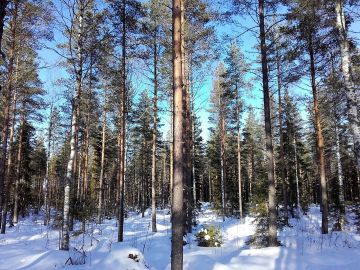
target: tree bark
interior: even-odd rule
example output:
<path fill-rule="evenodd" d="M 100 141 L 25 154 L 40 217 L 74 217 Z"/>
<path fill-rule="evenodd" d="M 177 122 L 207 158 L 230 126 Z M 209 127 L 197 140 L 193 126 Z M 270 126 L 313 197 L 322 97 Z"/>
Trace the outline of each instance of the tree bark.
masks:
<path fill-rule="evenodd" d="M 357 163 L 357 169 L 359 174 L 360 170 L 360 128 L 358 112 L 358 100 L 360 93 L 356 88 L 353 81 L 351 71 L 351 59 L 349 47 L 349 43 L 347 37 L 346 24 L 345 20 L 344 7 L 344 0 L 336 0 L 336 4 L 335 7 L 337 19 L 336 20 L 336 26 L 338 30 L 338 34 L 341 56 L 341 69 L 343 74 L 346 90 L 348 106 L 348 115 L 350 126 L 352 132 L 354 144 L 354 150 L 355 156 Z"/>
<path fill-rule="evenodd" d="M 219 117 L 220 123 L 219 122 L 220 132 L 220 149 L 221 181 L 221 193 L 222 213 L 223 221 L 225 221 L 226 209 L 226 128 L 224 106 L 223 102 L 224 94 L 221 92 L 219 94 L 219 109 L 220 119 Z M 220 85 L 219 90 L 219 91 L 223 91 L 221 90 L 221 86 Z"/>
<path fill-rule="evenodd" d="M 243 219 L 243 212 L 242 189 L 242 185 L 241 166 L 241 136 L 240 117 L 240 101 L 239 92 L 236 84 L 236 106 L 237 114 L 236 112 L 237 122 L 237 153 L 238 179 L 239 199 L 239 214 L 240 220 L 242 223 Z"/>
<path fill-rule="evenodd" d="M 268 233 L 268 246 L 278 246 L 277 234 L 277 230 L 276 201 L 276 195 L 274 173 L 274 157 L 272 139 L 271 115 L 270 104 L 270 100 L 268 80 L 268 63 L 267 56 L 266 39 L 265 18 L 264 11 L 265 9 L 264 4 L 265 6 L 264 0 L 259 0 L 259 17 L 260 39 L 262 69 L 263 96 L 264 100 L 265 129 L 266 141 L 266 151 L 268 171 L 268 187 L 269 191 L 268 198 L 269 224 Z"/>
<path fill-rule="evenodd" d="M 182 40 L 181 29 L 182 21 L 181 23 L 182 12 L 181 8 L 182 0 L 172 0 L 172 14 L 173 38 L 172 42 L 173 50 L 173 85 L 174 107 L 174 167 L 173 186 L 172 221 L 171 256 L 171 270 L 181 270 L 183 267 L 183 242 L 184 224 L 183 201 L 183 189 L 184 173 L 183 168 L 184 164 L 183 149 L 184 121 L 183 117 L 184 109 L 183 104 L 184 96 L 183 88 L 182 67 L 181 38 Z"/>
<path fill-rule="evenodd" d="M 5 234 L 8 208 L 8 203 L 10 194 L 11 180 L 11 173 L 13 164 L 12 163 L 13 158 L 12 157 L 13 153 L 14 133 L 16 118 L 16 112 L 17 96 L 18 98 L 16 86 L 17 78 L 17 74 L 18 58 L 17 60 L 15 75 L 15 80 L 14 84 L 13 97 L 11 111 L 12 116 L 11 118 L 11 122 L 9 135 L 9 139 L 8 156 L 6 170 L 4 179 L 5 179 L 4 187 L 5 191 L 5 194 L 3 204 L 3 210 L 1 220 L 1 234 Z"/>
<path fill-rule="evenodd" d="M 6 8 L 9 2 L 8 0 L 2 0 L 0 3 L 0 52 L 3 57 L 4 57 L 4 55 L 2 51 L 2 41 L 4 25 L 4 21 L 6 14 Z"/>
<path fill-rule="evenodd" d="M 6 185 L 7 181 L 6 172 L 6 163 L 8 151 L 9 128 L 10 118 L 11 104 L 11 100 L 13 88 L 13 83 L 14 67 L 16 44 L 16 38 L 18 14 L 18 1 L 14 1 L 14 8 L 12 16 L 10 23 L 10 45 L 9 60 L 7 74 L 7 83 L 5 91 L 6 91 L 4 100 L 3 117 L 3 122 L 1 134 L 2 150 L 1 148 L 0 165 L 0 207 L 1 209 L 0 224 L 2 224 L 2 217 L 5 215 L 3 207 L 7 196 Z"/>
<path fill-rule="evenodd" d="M 346 218 L 345 207 L 344 189 L 343 180 L 343 171 L 341 161 L 340 148 L 340 144 L 339 131 L 336 123 L 335 129 L 336 137 L 336 159 L 338 172 L 338 176 L 339 196 L 339 221 L 340 229 L 344 229 L 343 228 L 345 224 L 345 216 Z"/>
<path fill-rule="evenodd" d="M 276 63 L 277 73 L 278 107 L 278 117 L 279 125 L 280 147 L 280 172 L 282 184 L 283 202 L 285 223 L 288 224 L 288 198 L 287 189 L 285 165 L 284 150 L 283 125 L 282 103 L 281 92 L 281 67 L 280 58 L 277 50 L 276 53 Z"/>
<path fill-rule="evenodd" d="M 49 115 L 50 115 L 49 119 L 48 138 L 47 137 L 48 142 L 47 153 L 46 170 L 44 190 L 44 203 L 45 209 L 44 222 L 44 226 L 48 226 L 50 220 L 50 216 L 49 195 L 49 172 L 50 166 L 51 142 L 52 138 L 53 120 L 52 118 L 53 114 L 53 103 L 51 103 L 50 107 L 50 111 Z"/>
<path fill-rule="evenodd" d="M 106 115 L 106 93 L 104 93 L 104 108 L 103 115 L 102 134 L 102 138 L 101 159 L 100 172 L 99 183 L 99 187 L 98 208 L 98 213 L 97 220 L 100 225 L 102 222 L 103 211 L 104 183 L 104 173 L 105 159 L 106 139 L 106 128 L 107 124 Z"/>
<path fill-rule="evenodd" d="M 316 136 L 317 146 L 319 159 L 320 179 L 321 192 L 322 226 L 322 234 L 328 234 L 328 208 L 327 187 L 325 169 L 324 145 L 324 141 L 322 129 L 320 112 L 319 107 L 319 103 L 317 94 L 316 77 L 316 73 L 314 53 L 312 36 L 310 34 L 308 42 L 308 51 L 310 59 L 310 68 L 311 82 L 313 98 L 313 106 L 315 122 Z"/>
<path fill-rule="evenodd" d="M 151 183 L 152 197 L 152 232 L 157 232 L 156 223 L 156 152 L 157 130 L 157 98 L 158 100 L 157 93 L 158 88 L 157 73 L 157 38 L 157 26 L 155 26 L 154 41 L 154 64 L 153 62 L 154 68 L 154 89 L 153 112 L 153 124 L 152 157 L 152 179 Z"/>
<path fill-rule="evenodd" d="M 121 9 L 123 19 L 122 26 L 122 39 L 121 43 L 122 49 L 122 77 L 122 85 L 121 94 L 122 98 L 121 109 L 120 137 L 119 166 L 120 172 L 119 183 L 119 200 L 118 204 L 119 209 L 118 224 L 118 242 L 123 242 L 124 220 L 124 198 L 125 176 L 125 158 L 126 131 L 126 127 L 127 101 L 126 78 L 126 29 L 126 0 L 122 0 L 122 11 Z"/>

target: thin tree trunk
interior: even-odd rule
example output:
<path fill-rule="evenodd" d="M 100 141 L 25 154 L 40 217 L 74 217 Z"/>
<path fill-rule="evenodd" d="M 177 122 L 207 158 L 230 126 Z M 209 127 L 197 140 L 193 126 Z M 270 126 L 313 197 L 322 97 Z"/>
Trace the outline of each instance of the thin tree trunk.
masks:
<path fill-rule="evenodd" d="M 25 114 L 23 109 L 22 111 L 20 121 L 20 126 L 19 137 L 18 148 L 17 159 L 16 176 L 14 192 L 14 202 L 13 219 L 13 223 L 18 223 L 19 209 L 19 186 L 21 178 L 21 171 L 22 151 L 23 137 L 25 121 Z"/>
<path fill-rule="evenodd" d="M 125 177 L 125 158 L 126 130 L 126 118 L 127 110 L 126 112 L 127 102 L 126 79 L 126 19 L 125 21 L 126 13 L 126 0 L 122 0 L 122 16 L 123 20 L 122 25 L 122 68 L 122 89 L 121 97 L 122 95 L 121 114 L 120 139 L 120 157 L 119 164 L 120 162 L 119 193 L 119 205 L 118 228 L 118 242 L 123 242 L 124 220 L 124 199 Z"/>
<path fill-rule="evenodd" d="M 53 125 L 53 121 L 52 117 L 53 113 L 53 103 L 51 103 L 50 108 L 49 126 L 48 131 L 48 139 L 47 137 L 48 142 L 47 153 L 46 172 L 45 178 L 44 203 L 45 209 L 44 222 L 44 226 L 48 226 L 50 218 L 50 212 L 49 199 L 48 201 L 49 195 L 49 172 L 51 147 L 52 133 Z"/>
<path fill-rule="evenodd" d="M 10 193 L 11 182 L 12 160 L 13 150 L 14 132 L 16 119 L 16 115 L 17 93 L 17 89 L 13 89 L 13 96 L 11 112 L 12 113 L 9 137 L 8 157 L 6 170 L 5 175 L 5 181 L 4 185 L 5 193 L 3 205 L 3 209 L 1 221 L 1 234 L 5 234 L 6 228 L 7 214 L 8 204 Z M 16 88 L 17 76 L 17 69 L 16 67 L 15 76 L 15 81 L 14 83 Z M 18 60 L 17 58 L 17 62 L 16 66 L 18 66 Z"/>
<path fill-rule="evenodd" d="M 238 179 L 239 199 L 239 214 L 240 220 L 242 223 L 243 219 L 243 213 L 242 190 L 242 186 L 241 167 L 241 137 L 240 118 L 240 101 L 239 92 L 236 84 L 236 108 L 237 112 L 236 116 L 237 118 L 237 153 Z"/>
<path fill-rule="evenodd" d="M 265 18 L 264 12 L 265 10 L 264 4 L 265 6 L 264 0 L 259 0 L 259 17 L 260 39 L 261 54 L 262 70 L 262 80 L 263 86 L 264 106 L 265 124 L 266 146 L 266 152 L 268 167 L 268 183 L 269 187 L 268 202 L 269 220 L 268 237 L 268 246 L 278 246 L 277 235 L 277 230 L 276 201 L 276 195 L 274 173 L 274 156 L 272 140 L 271 115 L 270 102 L 270 98 L 268 80 L 268 67 L 266 41 Z"/>
<path fill-rule="evenodd" d="M 174 150 L 174 126 L 173 122 L 174 118 L 174 113 L 173 98 L 171 93 L 169 102 L 170 106 L 170 170 L 169 174 L 170 188 L 170 205 L 172 205 L 173 191 L 173 178 L 174 172 L 173 174 L 174 162 L 174 154 L 173 156 Z"/>
<path fill-rule="evenodd" d="M 277 73 L 278 107 L 278 117 L 279 125 L 280 147 L 280 172 L 282 183 L 283 202 L 285 223 L 288 224 L 288 198 L 287 189 L 285 165 L 284 148 L 283 127 L 283 119 L 282 108 L 281 87 L 281 67 L 280 58 L 278 54 L 278 51 L 276 51 L 276 61 Z"/>
<path fill-rule="evenodd" d="M 337 123 L 335 127 L 336 139 L 336 159 L 338 171 L 338 175 L 339 195 L 339 208 L 340 212 L 339 219 L 340 229 L 344 229 L 343 228 L 345 224 L 345 216 L 346 218 L 345 211 L 345 200 L 344 196 L 343 173 L 341 161 L 340 148 L 339 129 L 338 131 Z"/>
<path fill-rule="evenodd" d="M 212 179 L 211 174 L 210 165 L 208 165 L 208 174 L 209 190 L 209 202 L 211 202 L 212 204 L 213 200 L 212 185 Z M 210 164 L 210 161 L 209 162 Z"/>
<path fill-rule="evenodd" d="M 156 152 L 157 130 L 157 91 L 158 87 L 157 74 L 157 26 L 155 26 L 154 47 L 154 64 L 154 89 L 153 112 L 153 127 L 152 154 L 152 179 L 151 183 L 152 197 L 152 232 L 157 232 L 156 223 Z"/>
<path fill-rule="evenodd" d="M 181 0 L 172 0 L 172 14 L 173 38 L 172 42 L 173 48 L 173 84 L 174 106 L 174 162 L 173 191 L 172 215 L 171 217 L 172 221 L 171 256 L 171 270 L 182 270 L 183 266 L 183 235 L 184 231 L 183 198 L 183 191 L 184 173 L 183 169 L 184 163 L 183 151 L 184 127 L 183 111 L 184 109 L 183 104 L 184 94 L 183 90 L 182 65 L 181 41 L 182 37 L 181 33 L 182 17 Z"/>
<path fill-rule="evenodd" d="M 294 133 L 294 138 L 293 142 L 294 146 L 294 150 L 295 166 L 295 176 L 296 184 L 297 202 L 297 211 L 299 215 L 301 207 L 300 202 L 300 193 L 299 184 L 298 167 L 297 149 L 297 144 L 295 135 Z"/>
<path fill-rule="evenodd" d="M 219 122 L 220 128 L 220 149 L 221 181 L 221 193 L 222 213 L 223 221 L 225 221 L 226 209 L 226 160 L 226 128 L 224 112 L 223 97 L 223 93 L 219 93 L 219 97 L 220 119 L 220 124 Z"/>
<path fill-rule="evenodd" d="M 321 199 L 322 221 L 322 234 L 328 234 L 328 208 L 327 187 L 325 169 L 324 144 L 324 140 L 322 130 L 321 119 L 319 107 L 319 103 L 317 93 L 316 78 L 316 74 L 314 54 L 313 46 L 312 42 L 312 38 L 310 35 L 308 42 L 308 50 L 310 59 L 311 87 L 312 85 L 313 101 L 314 111 L 317 146 L 319 158 L 320 179 L 321 193 Z"/>
<path fill-rule="evenodd" d="M 106 92 L 104 95 L 104 108 L 103 117 L 102 134 L 101 163 L 100 167 L 99 188 L 98 209 L 98 213 L 97 220 L 100 225 L 102 223 L 103 209 L 104 181 L 104 173 L 105 159 L 106 139 L 106 120 Z"/>
<path fill-rule="evenodd" d="M 60 250 L 69 250 L 69 241 L 70 221 L 70 217 L 69 213 L 70 211 L 71 191 L 71 187 L 73 186 L 74 178 L 74 162 L 76 154 L 77 149 L 76 148 L 76 133 L 78 122 L 76 110 L 78 105 L 79 94 L 81 90 L 81 82 L 77 79 L 77 86 L 76 95 L 74 99 L 73 109 L 72 116 L 71 137 L 70 144 L 70 157 L 67 165 L 67 169 L 65 182 L 64 193 L 64 198 L 63 219 L 62 236 Z"/>
<path fill-rule="evenodd" d="M 335 8 L 337 17 L 336 24 L 338 31 L 340 47 L 341 57 L 341 68 L 344 78 L 346 90 L 348 106 L 348 115 L 350 126 L 352 132 L 354 144 L 354 150 L 355 156 L 357 163 L 357 169 L 359 174 L 360 170 L 360 126 L 358 112 L 358 107 L 359 89 L 357 91 L 352 78 L 351 69 L 351 60 L 349 47 L 349 43 L 347 37 L 346 24 L 344 12 L 344 0 L 336 0 L 336 4 Z"/>

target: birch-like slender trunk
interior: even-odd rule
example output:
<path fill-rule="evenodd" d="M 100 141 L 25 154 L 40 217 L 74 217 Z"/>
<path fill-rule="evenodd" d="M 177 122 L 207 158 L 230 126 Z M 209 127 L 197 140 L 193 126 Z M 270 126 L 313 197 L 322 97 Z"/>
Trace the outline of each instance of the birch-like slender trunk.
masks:
<path fill-rule="evenodd" d="M 335 124 L 336 142 L 336 159 L 338 172 L 338 176 L 339 196 L 339 219 L 340 229 L 344 229 L 343 228 L 345 224 L 345 216 L 346 218 L 345 207 L 344 188 L 343 181 L 344 177 L 343 176 L 343 171 L 341 162 L 340 145 L 339 131 L 338 128 L 337 123 Z"/>
<path fill-rule="evenodd" d="M 70 216 L 71 187 L 73 186 L 74 178 L 74 163 L 77 149 L 76 144 L 76 133 L 78 122 L 76 110 L 79 102 L 78 100 L 80 96 L 81 86 L 81 82 L 77 76 L 76 94 L 74 98 L 73 105 L 72 118 L 70 146 L 70 155 L 69 160 L 67 165 L 67 169 L 64 190 L 64 198 L 63 217 L 62 236 L 60 248 L 62 250 L 69 250 L 69 246 Z"/>
<path fill-rule="evenodd" d="M 358 111 L 358 106 L 360 91 L 356 89 L 355 85 L 352 78 L 351 69 L 351 58 L 348 39 L 347 38 L 347 34 L 345 17 L 344 10 L 344 0 L 336 0 L 335 10 L 337 18 L 336 22 L 336 26 L 338 30 L 338 34 L 341 56 L 341 69 L 343 74 L 346 91 L 348 106 L 348 115 L 350 127 L 353 136 L 355 157 L 357 162 L 357 168 L 359 174 L 360 172 L 360 127 Z"/>
<path fill-rule="evenodd" d="M 48 143 L 47 151 L 46 172 L 45 176 L 44 195 L 44 203 L 45 209 L 44 222 L 44 226 L 48 226 L 50 220 L 50 216 L 49 195 L 50 194 L 49 187 L 49 174 L 50 164 L 51 144 L 52 137 L 53 121 L 52 117 L 53 113 L 53 103 L 51 103 L 50 107 L 50 111 L 49 116 L 50 114 L 49 120 L 48 135 L 47 139 Z"/>

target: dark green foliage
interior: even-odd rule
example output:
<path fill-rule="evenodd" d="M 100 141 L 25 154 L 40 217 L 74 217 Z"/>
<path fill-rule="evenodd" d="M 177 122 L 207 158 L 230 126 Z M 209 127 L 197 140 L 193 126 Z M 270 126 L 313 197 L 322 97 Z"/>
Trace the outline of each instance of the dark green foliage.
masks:
<path fill-rule="evenodd" d="M 219 228 L 215 226 L 208 226 L 204 225 L 195 235 L 198 242 L 198 246 L 205 247 L 221 247 L 221 246 L 223 242 L 221 232 Z"/>

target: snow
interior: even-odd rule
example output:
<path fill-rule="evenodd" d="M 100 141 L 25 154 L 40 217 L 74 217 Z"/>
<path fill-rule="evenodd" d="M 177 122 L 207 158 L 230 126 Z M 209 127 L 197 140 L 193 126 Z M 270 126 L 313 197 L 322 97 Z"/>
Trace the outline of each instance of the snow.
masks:
<path fill-rule="evenodd" d="M 360 269 L 360 238 L 352 224 L 354 216 L 348 215 L 349 224 L 343 232 L 331 232 L 327 235 L 320 235 L 321 215 L 318 207 L 312 206 L 306 215 L 302 215 L 300 219 L 290 219 L 291 227 L 286 227 L 277 234 L 283 246 L 258 249 L 253 249 L 246 245 L 246 240 L 255 232 L 254 218 L 246 217 L 242 225 L 238 219 L 227 219 L 222 223 L 222 217 L 218 217 L 208 204 L 203 204 L 203 208 L 198 217 L 198 226 L 194 230 L 193 234 L 187 236 L 187 244 L 184 248 L 184 269 L 217 270 L 243 269 L 260 270 L 270 269 L 281 270 L 331 270 L 335 269 L 348 270 Z M 130 213 L 125 222 L 125 239 L 123 243 L 116 243 L 117 235 L 116 219 L 104 220 L 103 224 L 88 223 L 86 227 L 86 233 L 71 237 L 71 246 L 80 251 L 58 251 L 59 231 L 42 225 L 41 216 L 31 216 L 21 220 L 17 226 L 8 229 L 6 235 L 0 235 L 0 269 L 37 270 L 65 269 L 80 270 L 90 269 L 99 270 L 131 269 L 138 270 L 149 269 L 170 270 L 170 251 L 171 247 L 170 236 L 171 232 L 169 210 L 157 210 L 157 233 L 151 233 L 151 211 L 147 211 L 144 219 L 137 213 Z M 224 244 L 220 247 L 197 247 L 195 233 L 201 229 L 203 225 L 212 225 L 220 227 Z M 80 256 L 83 249 L 87 259 L 85 265 L 64 265 L 70 256 L 75 260 Z M 81 225 L 77 223 L 75 230 L 79 230 Z"/>

